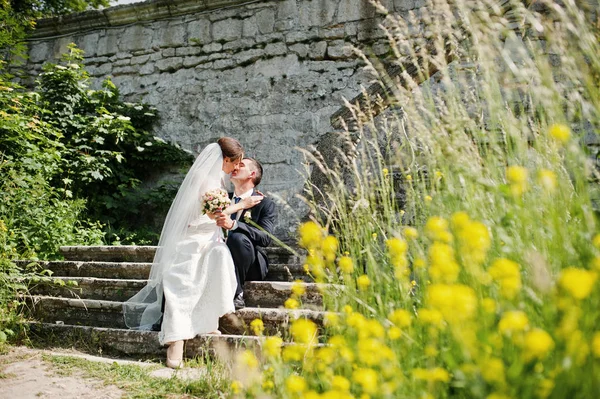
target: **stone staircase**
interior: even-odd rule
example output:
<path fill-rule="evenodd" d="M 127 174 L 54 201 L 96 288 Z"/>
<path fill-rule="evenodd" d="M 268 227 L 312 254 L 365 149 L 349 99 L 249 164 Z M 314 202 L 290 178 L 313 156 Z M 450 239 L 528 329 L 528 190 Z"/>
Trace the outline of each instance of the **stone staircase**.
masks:
<path fill-rule="evenodd" d="M 33 320 L 30 324 L 30 337 L 36 345 L 53 346 L 71 346 L 94 353 L 109 353 L 115 356 L 139 358 L 165 357 L 165 348 L 158 343 L 158 332 L 129 330 L 125 327 L 122 312 L 122 303 L 141 289 L 146 283 L 155 250 L 153 246 L 103 246 L 89 247 L 60 247 L 65 261 L 44 261 L 38 262 L 42 268 L 52 271 L 53 284 L 43 283 L 32 286 L 26 300 L 27 311 Z M 265 329 L 264 334 L 285 336 L 288 323 L 298 317 L 308 318 L 321 326 L 323 321 L 322 298 L 317 284 L 311 283 L 302 266 L 302 259 L 282 248 L 272 247 L 266 249 L 270 262 L 270 268 L 266 281 L 246 283 L 244 291 L 246 307 L 220 320 L 220 330 L 226 332 L 222 335 L 204 334 L 186 342 L 186 356 L 192 357 L 225 345 L 229 347 L 245 347 L 260 344 L 261 339 L 254 334 L 249 324 L 255 319 L 262 319 Z M 307 292 L 300 298 L 303 308 L 291 310 L 283 308 L 283 304 L 291 295 L 293 280 L 302 280 Z M 20 261 L 22 267 L 32 262 Z"/>

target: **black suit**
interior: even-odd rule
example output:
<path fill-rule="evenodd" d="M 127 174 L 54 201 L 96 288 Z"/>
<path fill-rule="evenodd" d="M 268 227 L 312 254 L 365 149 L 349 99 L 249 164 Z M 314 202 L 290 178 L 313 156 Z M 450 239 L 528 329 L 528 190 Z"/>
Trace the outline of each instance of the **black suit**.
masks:
<path fill-rule="evenodd" d="M 238 285 L 236 292 L 236 296 L 243 292 L 243 286 L 246 281 L 259 280 L 264 280 L 268 272 L 268 259 L 263 248 L 268 246 L 271 242 L 270 234 L 272 234 L 276 217 L 275 204 L 270 198 L 264 197 L 260 203 L 253 207 L 242 211 L 237 222 L 237 229 L 229 231 L 226 243 L 231 253 L 236 270 L 236 274 Z M 260 229 L 251 224 L 246 223 L 246 216 L 249 212 L 250 218 Z"/>

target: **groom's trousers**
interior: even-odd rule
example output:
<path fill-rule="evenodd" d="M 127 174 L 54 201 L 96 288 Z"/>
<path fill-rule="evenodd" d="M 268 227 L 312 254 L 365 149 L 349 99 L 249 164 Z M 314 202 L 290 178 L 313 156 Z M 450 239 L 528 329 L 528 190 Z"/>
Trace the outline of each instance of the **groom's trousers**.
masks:
<path fill-rule="evenodd" d="M 236 297 L 243 292 L 243 286 L 246 281 L 258 280 L 262 280 L 259 261 L 257 257 L 262 255 L 256 249 L 250 238 L 240 232 L 230 231 L 226 242 L 232 256 L 236 271 L 236 276 L 238 284 L 235 295 Z"/>

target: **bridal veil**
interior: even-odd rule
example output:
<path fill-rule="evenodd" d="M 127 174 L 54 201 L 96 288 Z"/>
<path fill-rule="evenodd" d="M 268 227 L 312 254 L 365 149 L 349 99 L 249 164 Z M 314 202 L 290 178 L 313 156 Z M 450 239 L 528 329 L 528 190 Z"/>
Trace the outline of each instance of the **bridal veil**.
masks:
<path fill-rule="evenodd" d="M 205 192 L 222 186 L 224 175 L 222 171 L 223 157 L 219 144 L 215 143 L 207 146 L 196 159 L 181 185 L 167 215 L 162 231 L 151 269 L 147 285 L 139 292 L 123 304 L 125 323 L 129 328 L 143 330 L 150 330 L 159 323 L 162 315 L 163 289 L 163 274 L 171 267 L 176 256 L 176 247 L 185 237 L 190 225 L 202 217 L 201 205 L 202 197 Z M 214 230 L 220 233 L 220 229 Z"/>

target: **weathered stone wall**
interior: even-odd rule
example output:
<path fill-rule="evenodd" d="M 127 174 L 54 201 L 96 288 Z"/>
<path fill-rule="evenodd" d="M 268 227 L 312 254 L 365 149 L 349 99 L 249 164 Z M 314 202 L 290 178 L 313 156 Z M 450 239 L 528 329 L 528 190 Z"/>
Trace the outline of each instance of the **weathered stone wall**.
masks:
<path fill-rule="evenodd" d="M 146 2 L 71 15 L 65 18 L 40 21 L 30 44 L 28 69 L 34 75 L 45 61 L 53 61 L 64 52 L 68 43 L 74 42 L 85 51 L 85 64 L 97 84 L 109 75 L 126 99 L 150 103 L 160 110 L 161 119 L 155 133 L 164 139 L 177 142 L 185 148 L 197 153 L 207 144 L 224 135 L 239 138 L 249 155 L 258 158 L 266 167 L 262 190 L 279 196 L 291 206 L 282 206 L 277 234 L 286 237 L 306 211 L 296 196 L 302 189 L 306 179 L 299 173 L 303 168 L 301 155 L 294 147 L 304 147 L 318 142 L 321 136 L 331 131 L 330 116 L 343 105 L 342 97 L 352 98 L 360 92 L 361 85 L 369 85 L 369 78 L 362 70 L 361 62 L 353 55 L 349 45 L 366 46 L 378 55 L 387 51 L 383 32 L 377 28 L 381 18 L 367 0 L 276 0 L 266 1 L 206 0 L 202 2 L 185 0 Z M 388 9 L 404 13 L 422 5 L 422 0 L 388 0 Z"/>

